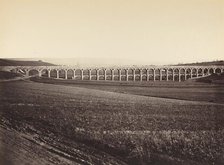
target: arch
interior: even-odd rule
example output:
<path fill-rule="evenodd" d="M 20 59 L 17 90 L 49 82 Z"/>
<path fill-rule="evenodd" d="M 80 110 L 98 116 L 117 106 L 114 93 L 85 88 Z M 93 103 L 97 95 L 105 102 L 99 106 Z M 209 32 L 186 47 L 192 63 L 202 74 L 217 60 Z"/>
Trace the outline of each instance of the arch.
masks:
<path fill-rule="evenodd" d="M 126 81 L 127 79 L 126 75 L 122 75 L 121 77 L 121 81 Z"/>
<path fill-rule="evenodd" d="M 202 68 L 198 68 L 197 72 L 198 76 L 202 76 L 203 74 L 203 69 Z"/>
<path fill-rule="evenodd" d="M 140 81 L 141 79 L 142 78 L 138 75 L 135 76 L 135 81 Z"/>
<path fill-rule="evenodd" d="M 173 81 L 174 69 L 172 68 L 170 68 L 166 71 L 168 71 L 168 81 Z"/>
<path fill-rule="evenodd" d="M 191 78 L 190 74 L 187 74 L 186 76 L 186 80 L 190 79 Z"/>
<path fill-rule="evenodd" d="M 118 69 L 114 69 L 113 71 L 114 75 L 119 75 L 119 70 Z"/>
<path fill-rule="evenodd" d="M 57 71 L 58 70 L 54 69 L 50 71 L 50 77 L 55 78 L 57 78 Z"/>
<path fill-rule="evenodd" d="M 222 70 L 221 72 L 221 68 L 216 68 L 215 71 L 216 74 L 221 74 Z"/>
<path fill-rule="evenodd" d="M 70 69 L 68 69 L 67 74 L 67 78 L 69 79 L 73 79 L 74 77 L 74 70 Z"/>
<path fill-rule="evenodd" d="M 81 76 L 81 71 L 82 73 L 81 69 L 76 69 L 75 72 L 76 77 L 77 76 Z"/>
<path fill-rule="evenodd" d="M 145 75 L 142 76 L 142 81 L 147 81 L 147 76 Z"/>
<path fill-rule="evenodd" d="M 185 76 L 186 75 L 182 74 L 180 76 L 180 81 L 185 81 Z"/>
<path fill-rule="evenodd" d="M 202 68 L 198 68 L 198 74 L 202 74 L 203 72 Z"/>
<path fill-rule="evenodd" d="M 173 75 L 173 69 L 171 68 L 168 69 L 168 74 L 171 75 Z"/>
<path fill-rule="evenodd" d="M 106 78 L 106 80 L 112 80 L 112 76 L 111 75 L 107 75 Z"/>
<path fill-rule="evenodd" d="M 186 74 L 190 74 L 189 75 L 191 74 L 191 69 L 189 68 L 186 69 Z"/>
<path fill-rule="evenodd" d="M 92 76 L 97 74 L 97 69 L 91 69 L 90 71 Z"/>
<path fill-rule="evenodd" d="M 44 69 L 42 70 L 41 71 L 41 76 L 44 77 L 48 77 L 48 73 L 49 75 L 50 70 Z"/>
<path fill-rule="evenodd" d="M 134 73 L 134 69 L 129 69 L 128 72 L 129 75 L 133 75 Z"/>
<path fill-rule="evenodd" d="M 155 73 L 154 71 L 155 75 L 153 74 L 155 80 L 158 81 L 160 80 L 160 69 L 155 69 Z"/>
<path fill-rule="evenodd" d="M 155 69 L 155 73 L 156 75 L 160 74 L 160 70 L 162 69 Z"/>
<path fill-rule="evenodd" d="M 119 80 L 119 76 L 118 75 L 114 75 L 114 81 L 118 81 Z"/>
<path fill-rule="evenodd" d="M 209 73 L 209 69 L 207 68 L 205 68 L 203 72 L 205 74 L 203 75 L 208 75 Z"/>
<path fill-rule="evenodd" d="M 179 81 L 179 75 L 176 75 L 175 73 L 174 77 L 174 81 Z"/>
<path fill-rule="evenodd" d="M 148 75 L 148 79 L 149 81 L 153 81 L 154 80 L 153 75 L 149 74 L 151 75 Z"/>
<path fill-rule="evenodd" d="M 160 68 L 160 74 L 159 72 L 160 80 L 166 80 L 166 69 L 164 68 Z"/>
<path fill-rule="evenodd" d="M 66 77 L 65 73 L 66 75 L 66 71 L 64 69 L 60 69 L 59 72 L 59 78 L 65 78 Z"/>
<path fill-rule="evenodd" d="M 185 74 L 185 69 L 183 68 L 180 69 L 180 74 Z"/>
<path fill-rule="evenodd" d="M 192 69 L 192 74 L 195 75 L 197 74 L 197 69 L 195 68 Z"/>
<path fill-rule="evenodd" d="M 134 81 L 134 76 L 133 75 L 129 75 L 128 77 L 128 81 Z"/>
<path fill-rule="evenodd" d="M 101 69 L 98 71 L 99 75 L 104 75 L 105 74 L 105 70 L 103 69 Z"/>
<path fill-rule="evenodd" d="M 32 69 L 28 71 L 29 76 L 38 76 L 39 75 L 39 71 L 36 69 Z"/>
<path fill-rule="evenodd" d="M 112 75 L 112 70 L 111 69 L 107 69 L 106 72 L 107 75 Z"/>
<path fill-rule="evenodd" d="M 174 74 L 179 74 L 179 69 L 177 68 L 175 69 L 174 70 Z"/>
<path fill-rule="evenodd" d="M 127 72 L 126 69 L 121 69 L 121 75 L 126 75 Z"/>
<path fill-rule="evenodd" d="M 140 69 L 135 69 L 135 73 L 134 71 L 135 74 L 140 74 Z"/>
<path fill-rule="evenodd" d="M 76 69 L 75 71 L 75 75 L 74 79 L 77 80 L 82 80 L 82 70 L 80 69 Z"/>
<path fill-rule="evenodd" d="M 209 69 L 209 74 L 213 74 L 214 73 L 214 69 L 212 68 Z"/>
<path fill-rule="evenodd" d="M 89 75 L 90 70 L 88 69 L 84 69 L 83 71 L 83 75 Z"/>
<path fill-rule="evenodd" d="M 147 69 L 142 69 L 142 74 L 146 74 L 145 75 L 147 74 Z"/>
<path fill-rule="evenodd" d="M 149 75 L 153 75 L 154 73 L 154 69 L 149 69 Z"/>

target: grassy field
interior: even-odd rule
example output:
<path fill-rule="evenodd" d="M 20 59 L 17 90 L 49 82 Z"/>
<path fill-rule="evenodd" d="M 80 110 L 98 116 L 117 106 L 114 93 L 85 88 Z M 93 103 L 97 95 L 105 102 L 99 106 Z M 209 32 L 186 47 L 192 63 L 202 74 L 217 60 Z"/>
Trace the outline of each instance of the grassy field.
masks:
<path fill-rule="evenodd" d="M 31 139 L 42 143 L 37 143 L 53 146 L 49 150 L 71 161 L 83 164 L 194 164 L 224 164 L 224 116 L 223 91 L 223 87 L 218 86 L 206 87 L 204 86 L 199 89 L 175 88 L 156 87 L 152 88 L 146 87 L 109 86 L 89 85 L 65 86 L 31 82 L 18 81 L 14 82 L 0 83 L 0 109 L 1 125 L 25 134 L 32 135 Z M 152 95 L 156 95 L 156 97 L 148 97 Z M 214 103 L 210 102 L 212 97 Z"/>
<path fill-rule="evenodd" d="M 181 100 L 202 101 L 209 102 L 224 103 L 224 85 L 205 83 L 194 82 L 190 81 L 180 82 L 174 82 L 170 81 L 168 82 L 164 81 L 160 82 L 141 82 L 143 83 L 137 82 L 121 82 L 117 81 L 113 82 L 109 81 L 108 82 L 100 81 L 79 81 L 59 79 L 37 78 L 32 78 L 33 81 L 47 83 L 52 84 L 65 85 L 77 87 L 82 87 L 90 89 L 96 89 L 105 91 L 109 91 L 119 93 L 123 93 L 135 95 L 156 97 L 165 98 L 177 99 Z"/>

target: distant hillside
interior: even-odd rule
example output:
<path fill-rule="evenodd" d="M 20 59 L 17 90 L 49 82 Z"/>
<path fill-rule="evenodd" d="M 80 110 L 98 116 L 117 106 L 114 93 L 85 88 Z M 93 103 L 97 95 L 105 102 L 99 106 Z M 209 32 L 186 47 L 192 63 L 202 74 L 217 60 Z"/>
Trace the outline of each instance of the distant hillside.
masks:
<path fill-rule="evenodd" d="M 217 66 L 224 66 L 224 61 L 222 60 L 218 61 L 214 61 L 208 62 L 202 62 L 192 63 L 178 64 L 173 66 L 199 66 L 197 65 L 204 66 L 214 65 Z"/>
<path fill-rule="evenodd" d="M 49 63 L 41 61 L 42 60 L 36 61 L 24 61 L 14 60 L 4 59 L 0 59 L 0 66 L 56 66 L 53 64 Z"/>
<path fill-rule="evenodd" d="M 4 71 L 0 71 L 0 80 L 3 79 L 11 79 L 17 77 L 21 77 L 21 74 L 15 73 Z"/>
<path fill-rule="evenodd" d="M 213 83 L 215 83 L 224 84 L 224 73 L 220 73 L 222 74 L 213 74 L 207 77 L 203 77 L 198 79 L 196 79 L 196 82 Z"/>

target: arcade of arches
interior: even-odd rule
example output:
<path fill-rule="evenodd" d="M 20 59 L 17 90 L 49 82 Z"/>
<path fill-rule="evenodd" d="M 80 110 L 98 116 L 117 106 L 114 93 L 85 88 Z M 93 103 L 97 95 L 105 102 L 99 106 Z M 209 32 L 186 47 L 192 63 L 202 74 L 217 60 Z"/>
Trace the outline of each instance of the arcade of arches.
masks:
<path fill-rule="evenodd" d="M 166 67 L 144 68 L 136 68 L 114 69 L 84 69 L 56 67 L 32 67 L 16 68 L 23 71 L 28 76 L 37 75 L 41 77 L 45 77 L 61 79 L 87 80 L 95 80 L 126 81 L 184 81 L 190 79 L 207 76 L 213 73 L 220 74 L 224 72 L 224 66 L 214 67 L 215 66 L 207 67 L 200 67 L 196 66 L 190 67 L 185 67 L 169 66 L 171 67 Z"/>

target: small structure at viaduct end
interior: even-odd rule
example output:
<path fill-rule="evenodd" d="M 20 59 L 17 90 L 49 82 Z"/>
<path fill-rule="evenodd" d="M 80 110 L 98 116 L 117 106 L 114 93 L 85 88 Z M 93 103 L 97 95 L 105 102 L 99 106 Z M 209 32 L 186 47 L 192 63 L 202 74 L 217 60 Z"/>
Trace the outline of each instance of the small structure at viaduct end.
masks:
<path fill-rule="evenodd" d="M 196 78 L 208 76 L 214 73 L 219 74 L 224 73 L 224 66 L 156 66 L 144 68 L 85 68 L 80 68 L 65 66 L 8 66 L 4 69 L 10 70 L 14 72 L 18 72 L 22 73 L 27 76 L 36 75 L 40 77 L 45 77 L 61 79 L 87 80 L 118 81 L 180 81 L 178 82 Z"/>

